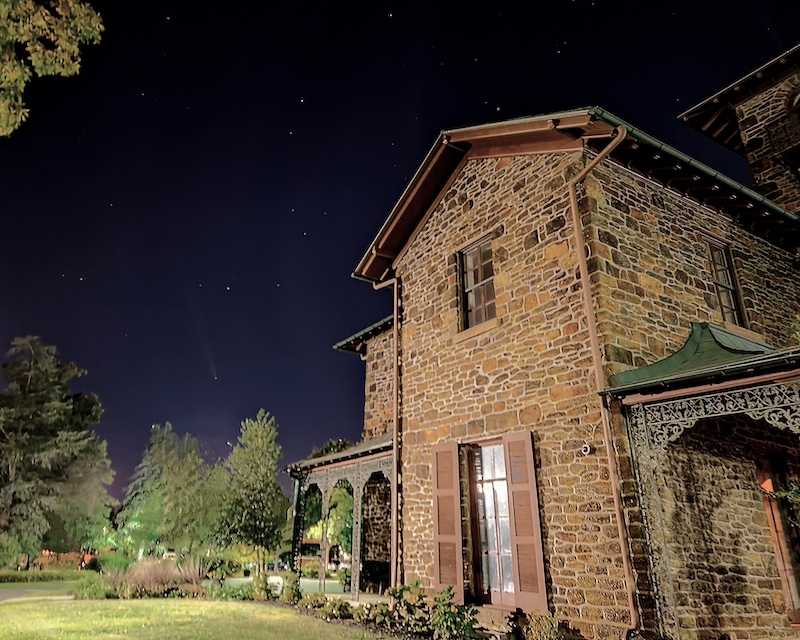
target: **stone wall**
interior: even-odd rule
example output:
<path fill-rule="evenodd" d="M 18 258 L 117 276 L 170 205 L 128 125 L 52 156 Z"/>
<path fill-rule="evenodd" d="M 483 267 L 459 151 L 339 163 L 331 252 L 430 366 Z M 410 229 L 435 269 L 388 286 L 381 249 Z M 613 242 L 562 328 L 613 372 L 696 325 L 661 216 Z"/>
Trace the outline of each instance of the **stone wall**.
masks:
<path fill-rule="evenodd" d="M 787 108 L 789 99 L 800 87 L 800 72 L 770 88 L 752 97 L 737 107 L 736 112 L 749 163 L 755 179 L 755 188 L 765 196 L 792 212 L 800 212 L 800 178 L 796 170 L 788 168 L 773 157 L 774 153 L 770 142 L 769 131 L 779 131 L 788 121 Z M 800 114 L 796 120 L 800 123 Z"/>
<path fill-rule="evenodd" d="M 369 339 L 367 343 L 366 354 L 364 427 L 363 436 L 365 440 L 390 432 L 392 428 L 393 412 L 393 371 L 392 367 L 393 347 L 393 331 L 390 326 L 388 330 Z"/>
<path fill-rule="evenodd" d="M 568 152 L 509 158 L 469 160 L 397 266 L 402 281 L 403 322 L 401 329 L 402 399 L 402 557 L 406 583 L 417 579 L 430 586 L 433 561 L 432 446 L 453 439 L 463 443 L 511 431 L 527 430 L 533 433 L 550 607 L 586 638 L 620 638 L 629 616 L 612 494 L 605 461 L 600 401 L 594 390 L 591 358 L 565 183 L 586 162 L 582 153 Z M 730 243 L 749 328 L 779 347 L 788 344 L 790 322 L 800 311 L 800 276 L 786 253 L 739 228 L 719 214 L 607 162 L 588 178 L 579 202 L 590 247 L 593 290 L 607 374 L 654 362 L 679 349 L 690 333 L 689 321 L 721 322 L 707 261 L 703 233 Z M 468 243 L 492 234 L 497 320 L 463 333 L 459 331 L 456 252 Z M 636 507 L 635 490 L 623 424 L 617 419 L 615 426 L 628 523 L 638 575 L 639 602 L 646 615 L 653 610 L 647 578 L 646 536 Z M 583 443 L 592 445 L 593 454 L 580 455 Z"/>
<path fill-rule="evenodd" d="M 527 430 L 533 432 L 549 596 L 557 616 L 568 619 L 584 638 L 619 637 L 629 615 L 611 489 L 605 464 L 599 401 L 591 383 L 591 357 L 568 211 L 568 194 L 565 185 L 583 159 L 579 152 L 468 161 L 396 269 L 402 280 L 403 322 L 401 332 L 402 390 L 403 549 L 404 581 L 431 585 L 433 564 L 432 445 L 454 439 L 465 442 L 510 431 Z M 497 326 L 464 340 L 459 333 L 456 252 L 468 242 L 492 233 L 497 313 Z M 593 445 L 594 453 L 585 457 L 579 452 L 585 441 Z"/>
<path fill-rule="evenodd" d="M 681 640 L 716 640 L 722 637 L 741 639 L 768 638 L 800 638 L 800 629 L 792 629 L 786 611 L 786 599 L 776 564 L 774 548 L 756 472 L 756 459 L 762 455 L 779 455 L 796 463 L 800 458 L 800 447 L 795 436 L 747 419 L 729 419 L 701 422 L 669 447 L 663 467 L 662 502 L 671 573 L 676 595 Z"/>
<path fill-rule="evenodd" d="M 391 485 L 382 475 L 380 480 L 371 479 L 365 487 L 362 510 L 362 561 L 391 562 Z"/>
<path fill-rule="evenodd" d="M 589 237 L 590 265 L 599 331 L 609 374 L 655 362 L 676 351 L 690 335 L 690 322 L 707 321 L 723 324 L 713 283 L 705 237 L 713 237 L 729 245 L 743 305 L 747 327 L 772 346 L 783 347 L 791 343 L 791 325 L 800 313 L 800 271 L 789 253 L 744 230 L 722 215 L 613 165 L 601 164 L 585 182 L 584 221 Z"/>

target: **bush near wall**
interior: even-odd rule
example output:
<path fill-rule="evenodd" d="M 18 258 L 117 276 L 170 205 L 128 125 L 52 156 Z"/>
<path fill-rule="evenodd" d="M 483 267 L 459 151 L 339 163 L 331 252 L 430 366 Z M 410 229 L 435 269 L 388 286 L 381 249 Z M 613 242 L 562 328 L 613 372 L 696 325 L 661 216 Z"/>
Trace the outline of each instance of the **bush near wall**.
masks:
<path fill-rule="evenodd" d="M 85 571 L 72 570 L 52 571 L 19 571 L 8 570 L 4 571 L 0 571 L 0 583 L 23 583 L 46 582 L 73 580 L 77 580 L 86 575 Z"/>

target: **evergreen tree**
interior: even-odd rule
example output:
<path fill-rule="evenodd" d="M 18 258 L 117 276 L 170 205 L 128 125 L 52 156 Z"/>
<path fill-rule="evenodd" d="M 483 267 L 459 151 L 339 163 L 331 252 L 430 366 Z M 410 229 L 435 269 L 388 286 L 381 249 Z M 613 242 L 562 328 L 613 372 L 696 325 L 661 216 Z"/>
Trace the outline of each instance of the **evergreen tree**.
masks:
<path fill-rule="evenodd" d="M 277 467 L 281 454 L 281 447 L 277 443 L 277 421 L 262 408 L 254 419 L 243 420 L 237 443 L 226 462 L 231 479 L 225 494 L 220 525 L 220 537 L 227 544 L 245 544 L 255 548 L 257 556 L 257 572 L 265 571 L 268 555 L 279 547 L 289 505 L 288 499 L 283 493 L 277 481 Z"/>
<path fill-rule="evenodd" d="M 53 515 L 78 508 L 69 489 L 82 478 L 91 485 L 91 495 L 86 497 L 95 505 L 111 503 L 104 486 L 112 477 L 104 443 L 88 429 L 99 421 L 102 410 L 96 396 L 70 393 L 69 382 L 85 373 L 74 364 L 59 361 L 55 347 L 43 344 L 37 336 L 14 339 L 3 370 L 8 385 L 0 397 L 0 562 L 5 563 L 17 553 L 36 554 L 41 548 L 41 543 L 50 526 Z"/>

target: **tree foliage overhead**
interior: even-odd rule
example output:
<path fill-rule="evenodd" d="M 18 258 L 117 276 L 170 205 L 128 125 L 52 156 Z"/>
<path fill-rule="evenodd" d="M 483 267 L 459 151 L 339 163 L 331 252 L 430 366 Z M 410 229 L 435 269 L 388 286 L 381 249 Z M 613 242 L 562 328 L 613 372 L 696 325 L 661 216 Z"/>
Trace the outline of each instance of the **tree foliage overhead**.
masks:
<path fill-rule="evenodd" d="M 111 502 L 105 488 L 113 477 L 104 442 L 88 429 L 99 421 L 102 409 L 96 396 L 70 392 L 69 382 L 85 373 L 74 364 L 60 362 L 55 347 L 44 345 L 37 336 L 14 339 L 3 370 L 8 385 L 0 396 L 0 556 L 21 553 L 37 553 L 54 517 L 60 518 L 77 539 L 73 543 L 81 544 L 94 536 L 91 522 L 98 523 L 105 509 Z"/>
<path fill-rule="evenodd" d="M 220 528 L 221 536 L 226 543 L 239 543 L 255 547 L 258 559 L 258 569 L 261 573 L 265 568 L 267 554 L 279 548 L 289 503 L 277 481 L 278 464 L 282 451 L 277 442 L 277 422 L 266 410 L 260 409 L 255 419 L 247 419 L 241 423 L 241 430 L 237 443 L 225 463 L 230 475 L 230 481 L 225 495 Z"/>
<path fill-rule="evenodd" d="M 28 112 L 23 99 L 23 94 L 27 84 L 33 75 L 44 76 L 50 75 L 71 76 L 79 73 L 81 61 L 81 45 L 99 43 L 104 28 L 100 16 L 88 3 L 75 0 L 0 0 L 0 136 L 9 136 L 27 118 Z"/>

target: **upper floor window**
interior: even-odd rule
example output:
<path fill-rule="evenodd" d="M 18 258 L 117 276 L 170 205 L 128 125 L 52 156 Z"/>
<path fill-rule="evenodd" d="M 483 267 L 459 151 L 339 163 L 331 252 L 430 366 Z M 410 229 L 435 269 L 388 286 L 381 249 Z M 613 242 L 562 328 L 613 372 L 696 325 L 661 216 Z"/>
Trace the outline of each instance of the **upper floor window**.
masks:
<path fill-rule="evenodd" d="M 496 317 L 494 292 L 491 238 L 485 238 L 468 247 L 459 253 L 460 279 L 462 295 L 462 329 L 466 329 L 480 324 Z"/>
<path fill-rule="evenodd" d="M 712 277 L 715 288 L 720 310 L 724 321 L 744 327 L 745 325 L 738 292 L 729 249 L 726 245 L 713 240 L 707 239 Z"/>

